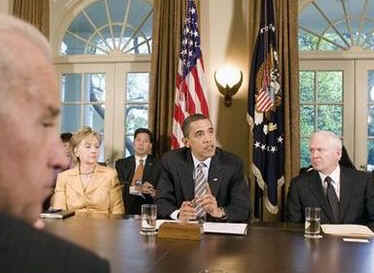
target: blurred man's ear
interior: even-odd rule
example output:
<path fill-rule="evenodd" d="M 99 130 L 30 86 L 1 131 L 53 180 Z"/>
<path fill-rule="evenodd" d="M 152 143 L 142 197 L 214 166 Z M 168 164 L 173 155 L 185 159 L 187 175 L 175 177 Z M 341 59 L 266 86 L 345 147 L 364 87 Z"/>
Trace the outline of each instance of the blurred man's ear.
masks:
<path fill-rule="evenodd" d="M 182 142 L 183 140 L 184 145 L 188 148 L 190 147 L 189 139 L 185 137 L 183 137 Z"/>

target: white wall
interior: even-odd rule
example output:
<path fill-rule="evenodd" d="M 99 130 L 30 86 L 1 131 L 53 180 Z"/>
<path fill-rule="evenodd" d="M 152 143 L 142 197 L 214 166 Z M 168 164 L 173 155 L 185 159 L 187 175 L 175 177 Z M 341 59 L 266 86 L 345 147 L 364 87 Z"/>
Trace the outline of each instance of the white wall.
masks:
<path fill-rule="evenodd" d="M 249 56 L 248 33 L 248 0 L 205 0 L 201 2 L 201 31 L 203 55 L 205 62 L 207 80 L 209 89 L 208 98 L 211 117 L 216 129 L 218 143 L 225 149 L 238 155 L 244 160 L 246 166 L 248 161 L 248 126 L 246 121 L 248 90 L 248 78 Z M 225 65 L 232 65 L 243 71 L 244 76 L 242 85 L 238 93 L 233 97 L 233 101 L 231 107 L 224 106 L 223 101 L 223 96 L 219 94 L 214 81 L 214 72 L 220 67 Z"/>

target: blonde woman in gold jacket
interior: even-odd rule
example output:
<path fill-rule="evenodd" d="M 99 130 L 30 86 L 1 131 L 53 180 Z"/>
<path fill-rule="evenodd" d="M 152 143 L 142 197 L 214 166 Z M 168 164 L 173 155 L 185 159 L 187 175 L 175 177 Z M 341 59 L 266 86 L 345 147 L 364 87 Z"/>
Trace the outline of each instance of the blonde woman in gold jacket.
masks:
<path fill-rule="evenodd" d="M 52 208 L 56 209 L 73 210 L 79 215 L 104 215 L 109 216 L 114 215 L 118 216 L 123 215 L 125 211 L 122 196 L 122 190 L 115 169 L 102 166 L 97 163 L 97 158 L 99 154 L 99 149 L 101 141 L 100 135 L 89 127 L 85 127 L 73 135 L 72 140 L 72 144 L 73 154 L 77 161 L 76 167 L 72 169 L 63 172 L 58 175 L 55 191 L 52 202 Z"/>

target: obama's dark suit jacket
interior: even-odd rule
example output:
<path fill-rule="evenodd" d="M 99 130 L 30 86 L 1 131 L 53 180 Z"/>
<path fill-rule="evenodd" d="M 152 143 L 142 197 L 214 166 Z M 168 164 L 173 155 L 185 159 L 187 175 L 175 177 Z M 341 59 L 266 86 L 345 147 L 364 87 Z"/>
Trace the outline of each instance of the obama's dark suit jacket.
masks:
<path fill-rule="evenodd" d="M 368 224 L 374 222 L 374 184 L 372 176 L 368 173 L 340 166 L 340 224 Z M 288 194 L 286 210 L 286 219 L 291 222 L 303 222 L 305 219 L 305 207 L 321 207 L 321 224 L 333 223 L 332 212 L 323 190 L 321 179 L 317 171 L 311 170 L 292 179 Z"/>
<path fill-rule="evenodd" d="M 212 158 L 210 165 L 208 177 L 208 182 L 211 190 L 217 201 L 218 207 L 223 207 L 227 215 L 227 222 L 247 222 L 250 214 L 250 208 L 249 189 L 243 171 L 243 165 L 241 160 L 236 156 L 217 148 L 215 154 Z M 161 218 L 168 218 L 172 212 L 180 208 L 183 201 L 191 201 L 194 197 L 194 183 L 193 178 L 194 166 L 190 148 L 186 147 L 171 151 L 164 155 L 161 162 L 162 169 L 160 179 L 158 185 L 159 194 L 156 198 L 156 203 L 158 207 L 158 216 Z"/>
<path fill-rule="evenodd" d="M 122 159 L 117 160 L 115 164 L 119 179 L 124 185 L 123 192 L 123 198 L 125 205 L 127 215 L 141 214 L 141 204 L 151 204 L 154 202 L 153 198 L 149 195 L 144 195 L 144 198 L 140 196 L 134 195 L 129 194 L 129 188 L 136 169 L 136 161 L 135 156 L 129 156 L 128 158 Z M 158 160 L 152 155 L 148 155 L 144 166 L 144 170 L 143 175 L 142 182 L 148 182 L 152 184 L 155 189 L 156 189 L 158 181 L 160 174 L 160 165 Z"/>

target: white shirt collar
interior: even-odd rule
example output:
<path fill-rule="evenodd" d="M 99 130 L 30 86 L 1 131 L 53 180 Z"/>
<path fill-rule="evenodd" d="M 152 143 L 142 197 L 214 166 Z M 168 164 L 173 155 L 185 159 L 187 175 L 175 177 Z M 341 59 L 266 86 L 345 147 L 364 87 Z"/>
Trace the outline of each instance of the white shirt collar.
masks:
<path fill-rule="evenodd" d="M 207 168 L 208 169 L 209 169 L 211 161 L 211 157 L 206 159 L 207 160 L 202 161 L 198 160 L 193 154 L 192 151 L 191 154 L 193 159 L 194 165 L 195 170 L 196 168 L 200 162 L 203 162 Z"/>
<path fill-rule="evenodd" d="M 139 164 L 141 159 L 143 160 L 143 165 L 145 165 L 146 160 L 148 156 L 149 155 L 147 155 L 143 157 L 142 157 L 135 155 L 136 165 L 138 165 Z"/>
<path fill-rule="evenodd" d="M 331 183 L 335 190 L 337 196 L 340 201 L 340 168 L 339 164 L 338 164 L 335 170 L 329 175 L 325 175 L 320 172 L 319 173 L 320 176 L 322 181 L 322 186 L 324 190 L 325 191 L 326 191 L 327 185 L 324 181 L 327 176 L 328 176 L 332 179 Z"/>
<path fill-rule="evenodd" d="M 326 175 L 320 172 L 319 173 L 319 174 L 321 178 L 322 182 L 324 182 L 325 178 L 328 176 L 333 180 L 332 183 L 335 184 L 339 182 L 340 180 L 340 168 L 339 164 L 338 164 L 334 171 L 329 175 Z"/>

